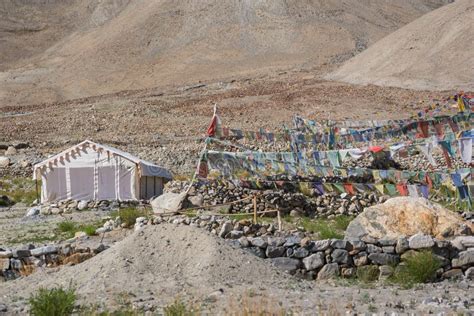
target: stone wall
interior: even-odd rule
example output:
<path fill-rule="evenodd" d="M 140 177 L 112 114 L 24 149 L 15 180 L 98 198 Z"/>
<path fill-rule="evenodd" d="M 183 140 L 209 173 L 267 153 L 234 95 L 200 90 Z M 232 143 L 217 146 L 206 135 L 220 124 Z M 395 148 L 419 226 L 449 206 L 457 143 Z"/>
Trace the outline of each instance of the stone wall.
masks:
<path fill-rule="evenodd" d="M 54 215 L 66 213 L 71 213 L 77 211 L 84 211 L 88 210 L 95 211 L 107 211 L 116 210 L 120 208 L 131 207 L 136 207 L 142 205 L 146 203 L 145 201 L 125 201 L 107 200 L 93 201 L 83 200 L 79 201 L 75 200 L 63 200 L 56 203 L 44 204 L 37 206 L 32 207 L 28 209 L 26 216 L 43 215 Z"/>
<path fill-rule="evenodd" d="M 12 249 L 0 249 L 0 280 L 12 280 L 19 277 L 28 275 L 41 268 L 49 268 L 61 265 L 70 265 L 77 264 L 84 261 L 105 250 L 107 246 L 100 244 L 94 248 L 82 247 L 77 245 L 73 242 L 60 245 L 54 245 L 54 244 L 37 247 L 33 245 L 28 245 Z"/>
<path fill-rule="evenodd" d="M 339 194 L 334 192 L 327 193 L 321 196 L 312 196 L 310 191 L 308 195 L 298 192 L 291 192 L 283 190 L 273 189 L 268 189 L 256 190 L 235 186 L 231 182 L 223 183 L 211 182 L 209 183 L 193 186 L 189 193 L 189 201 L 191 206 L 214 205 L 218 205 L 225 204 L 247 198 L 257 194 L 257 210 L 261 211 L 273 209 L 278 210 L 284 215 L 319 217 L 331 218 L 338 215 L 357 215 L 363 211 L 365 207 L 384 202 L 388 198 L 385 196 L 378 196 L 374 193 L 368 192 L 351 196 L 346 193 Z M 251 199 L 250 199 L 230 205 L 222 206 L 219 211 L 225 213 L 248 213 L 253 212 L 253 203 Z M 165 191 L 176 193 L 183 192 L 189 184 L 189 182 L 174 181 L 166 185 Z"/>
<path fill-rule="evenodd" d="M 137 221 L 135 227 L 136 231 L 142 226 L 148 224 L 157 224 L 168 222 L 180 225 L 192 225 L 202 228 L 267 261 L 282 270 L 306 279 L 324 279 L 336 276 L 353 277 L 361 266 L 375 265 L 379 270 L 379 278 L 385 278 L 389 276 L 395 266 L 401 263 L 404 258 L 422 250 L 431 250 L 443 265 L 437 272 L 438 279 L 451 278 L 465 278 L 474 279 L 474 236 L 459 236 L 449 241 L 436 239 L 431 236 L 418 234 L 413 236 L 394 239 L 381 239 L 363 238 L 359 240 L 311 240 L 306 233 L 301 231 L 279 232 L 273 224 L 254 224 L 247 220 L 238 221 L 209 215 L 202 215 L 192 218 L 180 215 L 167 218 L 156 217 L 151 220 L 143 218 Z"/>

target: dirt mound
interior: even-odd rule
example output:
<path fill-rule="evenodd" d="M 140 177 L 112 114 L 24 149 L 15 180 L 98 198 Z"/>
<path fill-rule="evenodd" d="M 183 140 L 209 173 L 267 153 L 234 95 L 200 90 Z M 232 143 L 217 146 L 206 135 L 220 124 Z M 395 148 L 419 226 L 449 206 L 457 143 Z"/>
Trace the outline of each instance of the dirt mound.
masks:
<path fill-rule="evenodd" d="M 351 57 L 379 39 L 427 12 L 444 4 L 450 0 L 409 0 L 389 1 L 315 0 L 308 2 L 292 1 L 214 1 L 131 1 L 127 0 L 85 1 L 38 1 L 11 0 L 0 3 L 0 56 L 0 104 L 34 103 L 75 98 L 171 84 L 182 84 L 247 75 L 258 75 L 272 70 L 299 67 L 311 67 L 341 62 Z"/>
<path fill-rule="evenodd" d="M 89 304 L 106 302 L 112 306 L 123 293 L 129 293 L 142 298 L 147 297 L 162 300 L 160 305 L 166 304 L 177 296 L 193 295 L 194 297 L 205 298 L 210 294 L 221 289 L 226 293 L 232 289 L 243 291 L 248 287 L 279 287 L 288 282 L 289 276 L 272 268 L 270 264 L 240 249 L 235 249 L 227 243 L 201 229 L 188 226 L 179 226 L 167 224 L 157 226 L 146 226 L 142 231 L 134 233 L 107 250 L 79 265 L 61 268 L 58 272 L 50 273 L 39 271 L 28 277 L 3 284 L 0 288 L 0 293 L 3 303 L 13 300 L 13 297 L 27 298 L 40 287 L 51 287 L 55 285 L 68 286 L 69 282 L 74 282 L 81 300 Z"/>
<path fill-rule="evenodd" d="M 473 65 L 474 37 L 474 2 L 470 0 L 458 0 L 453 3 L 429 13 L 384 38 L 359 55 L 352 59 L 327 78 L 357 84 L 374 84 L 384 86 L 393 86 L 413 89 L 440 90 L 457 89 L 474 90 L 474 69 Z"/>

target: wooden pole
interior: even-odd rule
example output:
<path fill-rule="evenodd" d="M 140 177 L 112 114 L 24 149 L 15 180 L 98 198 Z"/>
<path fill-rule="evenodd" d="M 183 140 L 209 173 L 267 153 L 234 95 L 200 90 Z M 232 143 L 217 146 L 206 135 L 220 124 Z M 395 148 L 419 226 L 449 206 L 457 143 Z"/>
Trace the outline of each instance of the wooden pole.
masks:
<path fill-rule="evenodd" d="M 254 224 L 257 224 L 257 198 L 255 194 L 253 200 L 254 216 Z"/>
<path fill-rule="evenodd" d="M 281 231 L 282 230 L 282 226 L 281 221 L 280 211 L 277 211 L 278 228 L 278 231 Z"/>
<path fill-rule="evenodd" d="M 36 192 L 36 196 L 38 204 L 40 204 L 41 203 L 39 195 L 38 181 L 36 176 L 35 178 L 35 182 Z"/>

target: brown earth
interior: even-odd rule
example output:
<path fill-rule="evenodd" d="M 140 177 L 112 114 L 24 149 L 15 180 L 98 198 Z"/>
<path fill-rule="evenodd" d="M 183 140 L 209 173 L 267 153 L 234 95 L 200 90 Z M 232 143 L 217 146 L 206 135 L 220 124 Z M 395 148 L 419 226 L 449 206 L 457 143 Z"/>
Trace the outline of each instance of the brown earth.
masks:
<path fill-rule="evenodd" d="M 357 84 L 374 84 L 384 86 L 393 86 L 414 89 L 443 90 L 448 89 L 455 89 L 474 90 L 474 2 L 470 0 L 458 0 L 453 3 L 433 11 L 392 33 L 349 61 L 326 78 Z"/>
<path fill-rule="evenodd" d="M 246 76 L 256 77 L 278 69 L 296 69 L 337 64 L 351 57 L 383 37 L 424 14 L 451 1 L 447 0 L 351 1 L 347 0 L 275 1 L 174 1 L 170 0 L 156 1 L 103 0 L 39 1 L 8 0 L 0 3 L 0 106 L 16 104 L 34 104 L 43 102 L 60 101 L 122 91 L 176 84 L 180 85 Z"/>

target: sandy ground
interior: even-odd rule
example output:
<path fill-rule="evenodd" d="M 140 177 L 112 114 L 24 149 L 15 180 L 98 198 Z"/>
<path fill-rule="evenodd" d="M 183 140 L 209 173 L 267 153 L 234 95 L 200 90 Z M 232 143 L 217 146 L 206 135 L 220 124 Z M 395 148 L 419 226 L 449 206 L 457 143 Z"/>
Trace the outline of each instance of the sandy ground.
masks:
<path fill-rule="evenodd" d="M 433 11 L 392 33 L 349 61 L 327 78 L 359 84 L 375 84 L 385 86 L 394 86 L 415 89 L 443 89 L 474 90 L 474 69 L 473 65 L 474 35 L 474 2 L 470 0 L 457 0 L 451 4 Z"/>
<path fill-rule="evenodd" d="M 178 298 L 199 308 L 201 312 L 209 312 L 213 314 L 226 314 L 251 305 L 263 307 L 270 311 L 293 311 L 298 314 L 331 313 L 335 314 L 373 312 L 420 313 L 439 312 L 458 313 L 472 311 L 474 307 L 474 283 L 450 282 L 428 285 L 409 290 L 404 290 L 389 286 L 366 287 L 340 280 L 329 283 L 302 281 L 276 270 L 264 260 L 239 249 L 199 228 L 169 224 L 146 226 L 142 231 L 136 232 L 95 257 L 81 264 L 49 271 L 42 271 L 21 279 L 4 283 L 0 288 L 0 303 L 6 304 L 11 312 L 24 313 L 25 300 L 40 287 L 50 287 L 54 285 L 67 286 L 72 281 L 75 285 L 82 305 L 96 304 L 100 307 L 115 309 L 129 305 L 141 308 L 158 310 Z"/>

